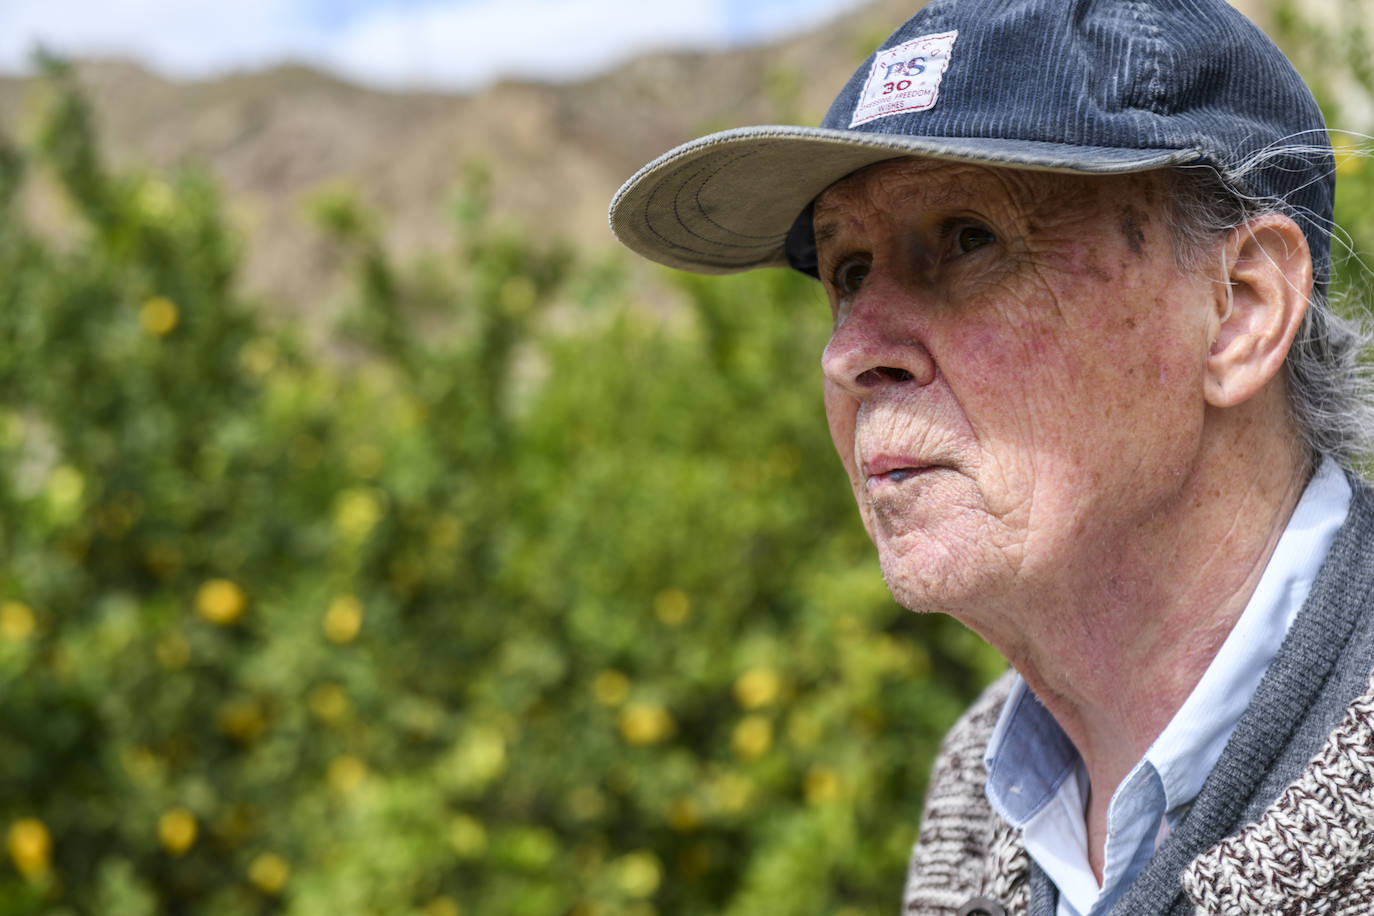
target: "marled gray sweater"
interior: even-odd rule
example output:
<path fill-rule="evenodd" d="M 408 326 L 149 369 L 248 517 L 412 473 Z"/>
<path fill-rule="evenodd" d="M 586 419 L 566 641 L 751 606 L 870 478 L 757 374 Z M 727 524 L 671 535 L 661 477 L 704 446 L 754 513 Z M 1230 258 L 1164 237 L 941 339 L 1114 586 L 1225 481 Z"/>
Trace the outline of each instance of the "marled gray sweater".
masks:
<path fill-rule="evenodd" d="M 1112 912 L 1112 916 L 1223 914 L 1227 916 L 1369 916 L 1374 913 L 1374 623 L 1374 490 L 1354 477 L 1351 509 L 1303 608 L 1220 759 L 1187 814 Z M 1000 820 L 985 799 L 982 755 L 1010 685 L 1007 677 L 992 685 L 949 733 L 933 771 L 919 838 L 912 856 L 905 894 L 905 913 L 956 916 L 972 899 L 983 898 L 1010 916 L 1054 916 L 1056 900 L 1053 884 L 1028 860 L 1017 833 Z"/>

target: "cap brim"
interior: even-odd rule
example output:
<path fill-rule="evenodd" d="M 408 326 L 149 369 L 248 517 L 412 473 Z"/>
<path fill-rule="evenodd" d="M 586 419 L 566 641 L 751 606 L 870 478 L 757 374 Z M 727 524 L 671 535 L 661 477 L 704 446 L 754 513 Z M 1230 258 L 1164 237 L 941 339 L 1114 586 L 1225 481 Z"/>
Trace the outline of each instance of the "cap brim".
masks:
<path fill-rule="evenodd" d="M 622 186 L 610 205 L 610 229 L 629 249 L 671 267 L 702 273 L 731 273 L 758 267 L 789 267 L 784 248 L 787 233 L 803 209 L 832 183 L 865 166 L 896 157 L 916 156 L 1025 169 L 1094 174 L 1138 172 L 1196 161 L 1203 155 L 1195 149 L 1117 149 L 1006 139 L 910 137 L 810 127 L 780 125 L 742 128 L 716 133 L 679 146 L 646 165 Z"/>

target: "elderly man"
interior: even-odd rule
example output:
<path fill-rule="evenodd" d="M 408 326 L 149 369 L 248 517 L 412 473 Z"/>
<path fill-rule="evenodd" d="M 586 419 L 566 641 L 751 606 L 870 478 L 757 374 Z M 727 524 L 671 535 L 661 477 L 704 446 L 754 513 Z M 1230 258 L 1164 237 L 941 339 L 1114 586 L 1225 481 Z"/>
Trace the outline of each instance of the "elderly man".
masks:
<path fill-rule="evenodd" d="M 1369 413 L 1357 364 L 1362 334 L 1326 308 L 1334 170 L 1322 117 L 1306 86 L 1271 42 L 1221 0 L 936 0 L 907 22 L 853 75 L 819 128 L 765 127 L 726 131 L 678 148 L 639 171 L 612 203 L 612 228 L 629 247 L 669 265 L 709 273 L 785 264 L 819 277 L 829 296 L 834 330 L 823 356 L 827 421 L 891 592 L 907 608 L 952 614 L 1001 650 L 1013 667 L 950 732 L 935 768 L 906 889 L 907 912 L 955 914 L 1374 914 L 1374 612 L 1374 493 L 1339 466 L 1366 451 Z"/>

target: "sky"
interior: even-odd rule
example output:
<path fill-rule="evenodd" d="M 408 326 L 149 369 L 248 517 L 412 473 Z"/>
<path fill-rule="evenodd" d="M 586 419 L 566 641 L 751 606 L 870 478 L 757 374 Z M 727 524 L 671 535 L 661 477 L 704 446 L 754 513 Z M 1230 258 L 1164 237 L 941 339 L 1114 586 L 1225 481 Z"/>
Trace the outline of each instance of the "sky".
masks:
<path fill-rule="evenodd" d="M 202 78 L 286 62 L 306 63 L 372 87 L 471 90 L 506 77 L 558 81 L 594 74 L 646 50 L 703 49 L 769 41 L 814 26 L 860 5 L 860 0 L 0 0 L 0 72 L 26 72 L 37 45 L 65 56 L 119 56 L 136 60 L 165 75 L 178 78 Z"/>

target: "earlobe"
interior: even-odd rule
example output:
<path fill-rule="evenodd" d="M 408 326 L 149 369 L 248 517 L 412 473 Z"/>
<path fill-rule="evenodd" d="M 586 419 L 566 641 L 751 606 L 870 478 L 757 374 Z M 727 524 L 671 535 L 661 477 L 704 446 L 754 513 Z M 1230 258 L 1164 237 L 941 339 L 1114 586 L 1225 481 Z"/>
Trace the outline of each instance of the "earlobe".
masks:
<path fill-rule="evenodd" d="M 1303 232 L 1293 220 L 1277 213 L 1259 217 L 1231 231 L 1222 249 L 1225 282 L 1215 284 L 1213 302 L 1218 321 L 1208 357 L 1205 395 L 1209 404 L 1220 407 L 1236 406 L 1252 397 L 1278 375 L 1307 308 L 1313 280 L 1311 256 Z"/>

